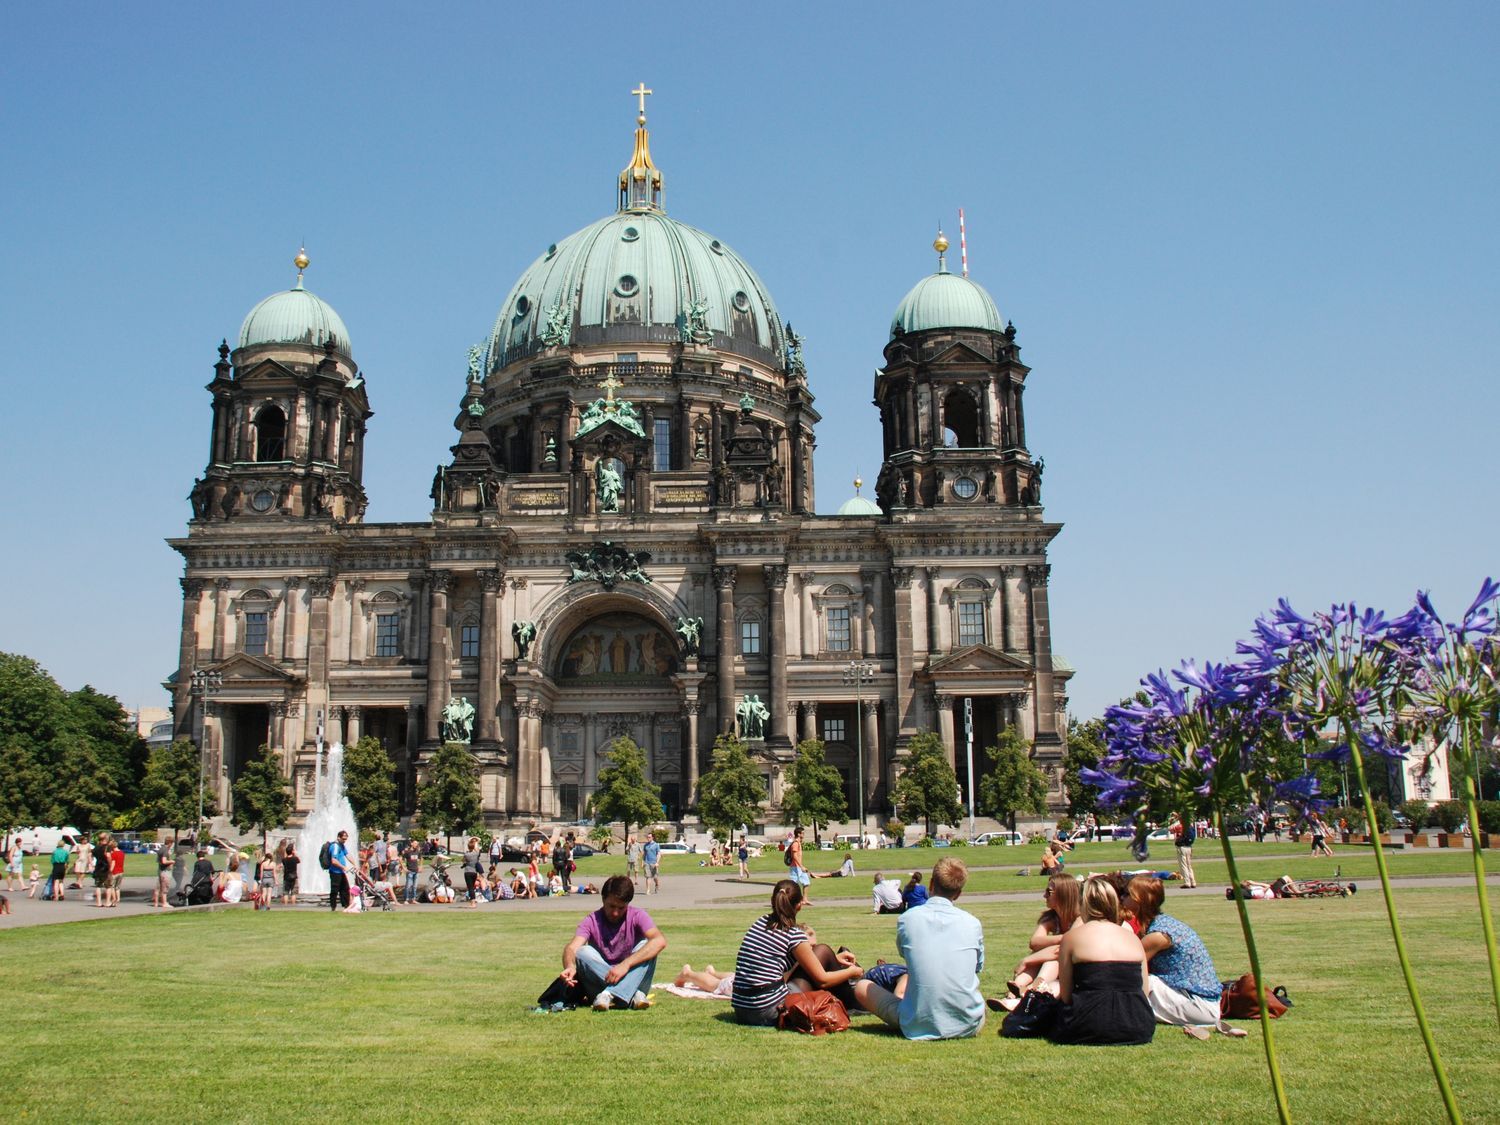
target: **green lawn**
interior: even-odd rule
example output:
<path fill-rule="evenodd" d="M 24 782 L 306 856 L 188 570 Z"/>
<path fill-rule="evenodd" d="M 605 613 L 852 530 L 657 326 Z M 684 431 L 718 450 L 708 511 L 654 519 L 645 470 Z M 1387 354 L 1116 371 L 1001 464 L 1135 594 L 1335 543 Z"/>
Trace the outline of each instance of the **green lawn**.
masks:
<path fill-rule="evenodd" d="M 0 933 L 0 1022 L 24 1043 L 25 1066 L 0 1083 L 0 1119 L 81 1122 L 219 1120 L 576 1121 L 602 1115 L 643 1121 L 767 1120 L 1120 1121 L 1254 1121 L 1275 1119 L 1255 1024 L 1246 1041 L 1195 1042 L 1165 1029 L 1145 1048 L 1093 1049 L 997 1039 L 992 1026 L 977 1040 L 935 1044 L 906 1043 L 863 1016 L 849 1033 L 817 1040 L 735 1026 L 725 1005 L 663 997 L 651 1012 L 532 1014 L 529 1006 L 554 973 L 573 919 L 505 903 L 476 912 L 449 910 L 349 916 L 293 911 L 193 913 L 16 929 Z M 1351 899 L 1253 904 L 1269 977 L 1289 988 L 1296 1007 L 1278 1026 L 1292 1110 L 1300 1121 L 1435 1121 L 1442 1113 L 1395 966 L 1379 895 Z M 1500 1057 L 1472 891 L 1421 889 L 1400 892 L 1400 906 L 1428 1005 L 1460 1101 L 1471 1121 L 1500 1121 Z M 740 934 L 761 908 L 663 910 L 656 919 L 670 939 L 664 972 L 686 961 L 731 966 Z M 826 939 L 849 944 L 867 961 L 893 954 L 894 921 L 853 907 L 812 907 L 806 916 Z M 978 902 L 991 958 L 984 986 L 1001 988 L 1036 917 L 1031 903 Z M 1246 966 L 1232 904 L 1209 897 L 1171 899 L 1167 906 L 1203 933 L 1225 978 Z"/>

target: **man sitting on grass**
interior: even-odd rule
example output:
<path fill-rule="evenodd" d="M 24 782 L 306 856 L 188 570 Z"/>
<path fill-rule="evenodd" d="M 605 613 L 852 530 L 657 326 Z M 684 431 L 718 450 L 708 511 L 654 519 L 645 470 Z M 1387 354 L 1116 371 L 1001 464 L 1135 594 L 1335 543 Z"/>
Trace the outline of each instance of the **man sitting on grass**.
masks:
<path fill-rule="evenodd" d="M 568 984 L 580 983 L 587 992 L 595 995 L 592 1007 L 599 1012 L 618 1006 L 642 1009 L 650 1006 L 649 993 L 658 957 L 668 944 L 648 913 L 630 905 L 635 889 L 628 875 L 616 875 L 605 881 L 602 891 L 603 905 L 580 921 L 573 938 L 563 950 L 561 978 Z"/>
<path fill-rule="evenodd" d="M 922 907 L 904 912 L 897 924 L 897 947 L 907 965 L 905 996 L 899 996 L 866 978 L 852 985 L 859 1004 L 910 1039 L 947 1039 L 977 1036 L 984 1022 L 985 1006 L 977 981 L 984 964 L 983 929 L 978 919 L 953 905 L 966 884 L 967 871 L 962 860 L 946 856 L 936 863 L 931 875 L 929 900 Z"/>

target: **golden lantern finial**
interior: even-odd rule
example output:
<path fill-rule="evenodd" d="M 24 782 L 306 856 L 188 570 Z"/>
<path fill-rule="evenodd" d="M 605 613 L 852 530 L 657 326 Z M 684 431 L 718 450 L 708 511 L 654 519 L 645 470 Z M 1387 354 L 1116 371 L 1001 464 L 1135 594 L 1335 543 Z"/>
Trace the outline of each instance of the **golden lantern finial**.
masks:
<path fill-rule="evenodd" d="M 638 98 L 638 110 L 634 149 L 630 163 L 619 175 L 619 210 L 661 210 L 662 175 L 652 161 L 649 149 L 649 137 L 646 127 L 645 98 L 654 92 L 641 83 L 630 93 Z"/>
<path fill-rule="evenodd" d="M 863 484 L 862 477 L 857 474 L 853 482 L 857 495 L 858 495 Z"/>
<path fill-rule="evenodd" d="M 306 254 L 305 250 L 305 246 L 302 246 L 294 259 L 294 264 L 298 271 L 295 287 L 299 289 L 303 287 L 303 271 L 310 265 L 310 260 Z"/>
<path fill-rule="evenodd" d="M 940 226 L 936 237 L 932 245 L 938 254 L 938 273 L 947 273 L 945 254 L 950 244 Z"/>

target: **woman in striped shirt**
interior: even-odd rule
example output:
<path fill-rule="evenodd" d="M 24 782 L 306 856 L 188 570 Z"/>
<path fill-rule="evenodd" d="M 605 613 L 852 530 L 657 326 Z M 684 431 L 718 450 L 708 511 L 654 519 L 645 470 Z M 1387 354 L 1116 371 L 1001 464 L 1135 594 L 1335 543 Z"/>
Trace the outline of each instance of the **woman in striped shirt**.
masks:
<path fill-rule="evenodd" d="M 774 1025 L 778 1018 L 778 1009 L 790 990 L 836 989 L 864 976 L 852 952 L 834 953 L 827 945 L 815 945 L 809 931 L 797 924 L 797 915 L 804 902 L 803 889 L 791 879 L 782 879 L 773 890 L 770 913 L 756 920 L 744 937 L 737 958 L 732 995 L 733 1008 L 738 1022 L 761 1026 Z"/>

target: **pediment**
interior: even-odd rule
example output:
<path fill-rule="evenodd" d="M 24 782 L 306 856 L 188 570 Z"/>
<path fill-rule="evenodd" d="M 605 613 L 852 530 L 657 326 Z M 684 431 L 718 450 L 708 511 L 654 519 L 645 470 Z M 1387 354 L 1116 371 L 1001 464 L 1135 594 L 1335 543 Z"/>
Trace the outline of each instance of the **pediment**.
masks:
<path fill-rule="evenodd" d="M 646 442 L 644 438 L 612 419 L 607 419 L 594 427 L 585 436 L 573 438 L 573 445 L 590 450 L 601 449 L 609 447 L 622 448 L 644 448 Z"/>
<path fill-rule="evenodd" d="M 951 344 L 936 355 L 929 358 L 925 363 L 929 368 L 944 365 L 956 364 L 961 365 L 993 365 L 994 357 L 983 354 L 964 342 L 958 341 Z"/>
<path fill-rule="evenodd" d="M 246 384 L 255 382 L 297 380 L 300 376 L 290 368 L 272 358 L 263 358 L 246 370 L 239 371 L 236 375 L 236 383 Z"/>
<path fill-rule="evenodd" d="M 974 645 L 946 655 L 931 663 L 928 668 L 929 674 L 936 678 L 945 676 L 966 678 L 974 675 L 1031 674 L 1034 669 L 1029 663 L 986 645 Z"/>
<path fill-rule="evenodd" d="M 301 682 L 301 677 L 286 671 L 270 661 L 260 657 L 240 653 L 229 657 L 211 669 L 221 675 L 224 687 L 267 683 L 292 684 Z"/>

